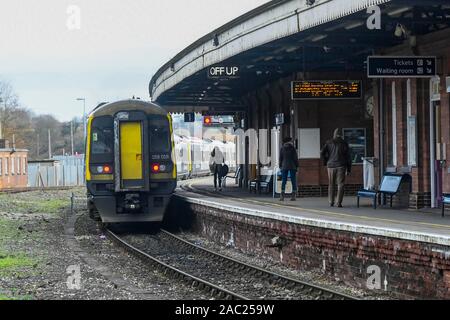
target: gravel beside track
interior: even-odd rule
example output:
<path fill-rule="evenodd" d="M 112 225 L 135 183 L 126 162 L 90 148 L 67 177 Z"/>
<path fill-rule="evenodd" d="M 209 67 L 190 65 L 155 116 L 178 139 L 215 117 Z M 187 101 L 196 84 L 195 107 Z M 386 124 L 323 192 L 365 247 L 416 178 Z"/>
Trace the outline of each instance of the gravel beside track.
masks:
<path fill-rule="evenodd" d="M 39 300 L 102 300 L 159 299 L 170 300 L 193 299 L 207 299 L 207 296 L 198 291 L 180 284 L 159 273 L 144 267 L 140 261 L 131 257 L 112 244 L 94 222 L 88 218 L 85 210 L 75 210 L 75 215 L 70 215 L 70 196 L 73 191 L 76 196 L 81 198 L 85 196 L 85 188 L 78 188 L 69 190 L 51 190 L 1 195 L 0 200 L 0 299 Z M 68 268 L 76 266 L 80 269 L 81 288 L 68 288 Z"/>

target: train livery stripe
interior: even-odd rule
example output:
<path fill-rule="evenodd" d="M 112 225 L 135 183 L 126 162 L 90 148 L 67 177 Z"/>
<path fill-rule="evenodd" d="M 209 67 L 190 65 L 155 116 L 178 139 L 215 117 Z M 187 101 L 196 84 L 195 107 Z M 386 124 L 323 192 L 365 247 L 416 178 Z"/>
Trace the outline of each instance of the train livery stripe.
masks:
<path fill-rule="evenodd" d="M 171 141 L 172 157 L 173 169 L 172 174 L 172 178 L 177 179 L 177 165 L 175 151 L 175 143 L 173 131 L 173 123 L 172 118 L 170 114 L 167 114 L 168 122 L 169 120 L 170 137 Z"/>
<path fill-rule="evenodd" d="M 141 122 L 122 122 L 120 125 L 120 130 L 121 170 L 121 176 L 122 180 L 139 180 L 143 179 L 142 154 L 143 154 L 142 145 L 142 133 Z"/>
<path fill-rule="evenodd" d="M 86 181 L 90 181 L 91 179 L 91 174 L 89 166 L 90 160 L 91 139 L 91 127 L 93 119 L 93 117 L 92 115 L 88 118 L 86 143 L 85 158 L 86 156 L 85 163 Z"/>

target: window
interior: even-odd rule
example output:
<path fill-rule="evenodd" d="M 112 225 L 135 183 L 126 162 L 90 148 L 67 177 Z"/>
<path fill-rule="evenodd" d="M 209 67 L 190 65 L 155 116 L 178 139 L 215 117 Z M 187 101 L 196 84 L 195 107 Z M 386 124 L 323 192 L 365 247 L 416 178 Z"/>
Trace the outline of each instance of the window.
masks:
<path fill-rule="evenodd" d="M 392 164 L 395 168 L 397 165 L 397 104 L 396 87 L 396 83 L 394 80 L 392 83 Z"/>
<path fill-rule="evenodd" d="M 114 122 L 112 116 L 102 116 L 93 119 L 91 127 L 90 157 L 90 164 L 101 164 L 112 163 L 114 160 Z"/>
<path fill-rule="evenodd" d="M 5 158 L 5 167 L 4 174 L 7 175 L 9 174 L 9 158 Z"/>
<path fill-rule="evenodd" d="M 27 159 L 25 156 L 23 159 L 23 169 L 22 171 L 25 176 L 27 173 Z"/>
<path fill-rule="evenodd" d="M 14 175 L 15 173 L 15 158 L 13 157 L 10 158 L 11 162 L 11 175 Z"/>
<path fill-rule="evenodd" d="M 151 116 L 149 123 L 150 147 L 150 152 L 155 153 L 159 153 L 170 152 L 170 129 L 168 119 L 162 116 Z"/>
<path fill-rule="evenodd" d="M 4 175 L 3 174 L 3 166 L 2 168 L 3 163 L 3 159 L 1 157 L 0 160 L 0 176 Z"/>
<path fill-rule="evenodd" d="M 366 156 L 367 150 L 366 128 L 344 128 L 343 131 L 344 140 L 348 143 L 351 150 L 352 162 L 354 164 L 363 164 L 363 160 Z"/>
<path fill-rule="evenodd" d="M 94 119 L 92 123 L 92 132 L 91 141 L 92 139 L 91 148 L 91 152 L 93 155 L 100 154 L 113 154 L 114 144 L 114 138 L 113 119 L 109 116 L 104 117 L 99 117 Z"/>

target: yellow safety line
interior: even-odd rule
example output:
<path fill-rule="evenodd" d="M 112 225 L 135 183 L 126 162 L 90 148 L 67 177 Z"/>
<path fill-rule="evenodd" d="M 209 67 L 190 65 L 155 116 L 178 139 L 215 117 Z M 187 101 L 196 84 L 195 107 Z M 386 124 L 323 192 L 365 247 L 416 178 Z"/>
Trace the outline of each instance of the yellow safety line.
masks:
<path fill-rule="evenodd" d="M 270 202 L 260 201 L 248 199 L 243 199 L 238 197 L 232 196 L 224 196 L 222 197 L 237 199 L 243 202 L 248 202 L 256 204 L 265 204 L 276 207 L 294 209 L 298 211 L 308 212 L 313 213 L 320 213 L 335 216 L 353 218 L 357 218 L 363 220 L 372 220 L 382 222 L 407 223 L 414 225 L 414 224 L 436 228 L 441 228 L 450 229 L 450 225 L 435 224 L 416 221 L 393 220 L 389 219 L 380 218 L 364 216 L 360 216 L 354 215 L 347 213 L 339 213 L 321 210 L 304 208 L 291 206 L 276 204 Z M 189 184 L 190 189 L 191 188 L 193 183 Z M 205 191 L 210 194 L 212 193 Z"/>

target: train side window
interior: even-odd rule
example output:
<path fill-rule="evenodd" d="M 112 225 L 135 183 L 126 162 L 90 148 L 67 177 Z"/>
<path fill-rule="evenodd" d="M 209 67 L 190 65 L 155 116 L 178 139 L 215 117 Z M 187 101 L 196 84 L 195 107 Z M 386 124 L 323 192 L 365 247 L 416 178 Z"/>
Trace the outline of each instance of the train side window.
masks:
<path fill-rule="evenodd" d="M 163 116 L 149 116 L 149 125 L 150 147 L 150 153 L 159 153 L 170 152 L 170 131 L 169 122 L 167 118 Z"/>
<path fill-rule="evenodd" d="M 109 116 L 103 116 L 95 118 L 92 123 L 91 146 L 91 152 L 93 155 L 104 154 L 113 154 L 114 144 L 114 135 L 113 118 Z"/>

